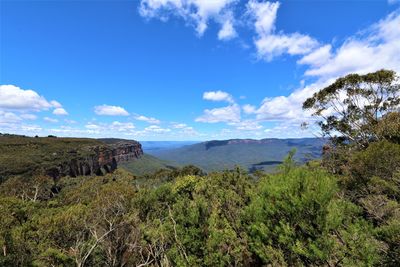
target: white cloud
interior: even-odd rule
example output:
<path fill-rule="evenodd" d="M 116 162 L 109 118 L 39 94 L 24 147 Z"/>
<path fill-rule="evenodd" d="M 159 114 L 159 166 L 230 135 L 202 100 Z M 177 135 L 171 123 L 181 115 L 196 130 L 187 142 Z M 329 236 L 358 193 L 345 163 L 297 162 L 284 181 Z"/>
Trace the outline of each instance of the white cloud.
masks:
<path fill-rule="evenodd" d="M 241 117 L 240 112 L 240 108 L 237 104 L 233 104 L 225 107 L 220 108 L 208 109 L 204 110 L 204 114 L 196 119 L 195 121 L 198 122 L 210 123 L 227 122 L 239 122 Z"/>
<path fill-rule="evenodd" d="M 146 132 L 155 133 L 166 133 L 171 131 L 170 129 L 166 128 L 161 128 L 160 126 L 156 125 L 152 125 L 147 127 L 143 130 Z"/>
<path fill-rule="evenodd" d="M 8 112 L 0 110 L 0 123 L 14 123 L 18 122 L 22 120 L 21 117 L 20 117 L 14 113 L 10 112 Z"/>
<path fill-rule="evenodd" d="M 202 135 L 198 132 L 192 127 L 186 127 L 182 129 L 181 129 L 179 133 L 185 136 L 198 136 Z"/>
<path fill-rule="evenodd" d="M 256 107 L 252 105 L 248 104 L 247 104 L 242 107 L 243 111 L 247 114 L 252 114 L 256 112 Z"/>
<path fill-rule="evenodd" d="M 60 105 L 57 101 L 53 101 L 49 102 L 44 97 L 39 95 L 38 93 L 32 90 L 25 90 L 13 85 L 0 85 L 0 108 L 4 109 L 15 110 L 27 110 L 25 111 L 31 110 L 36 111 L 47 110 L 50 108 L 56 107 Z"/>
<path fill-rule="evenodd" d="M 263 126 L 259 124 L 259 122 L 252 120 L 245 120 L 240 122 L 234 123 L 229 123 L 227 124 L 236 127 L 237 130 L 244 131 L 255 131 L 259 130 L 263 128 Z"/>
<path fill-rule="evenodd" d="M 113 131 L 126 132 L 131 131 L 136 128 L 135 127 L 133 123 L 129 122 L 125 122 L 125 123 L 117 121 L 115 121 L 110 124 L 112 125 L 109 125 L 109 129 Z"/>
<path fill-rule="evenodd" d="M 36 116 L 32 114 L 24 114 L 18 115 L 12 112 L 1 110 L 0 111 L 0 132 L 11 133 L 19 134 L 30 135 L 34 134 L 41 130 L 41 127 L 36 125 L 32 125 L 24 123 L 24 120 L 32 120 L 36 119 Z"/>
<path fill-rule="evenodd" d="M 293 92 L 287 96 L 279 96 L 270 98 L 266 97 L 258 108 L 252 107 L 251 109 L 252 113 L 256 114 L 256 120 L 261 121 L 294 121 L 301 122 L 307 119 L 310 119 L 311 113 L 308 111 L 303 111 L 302 106 L 303 102 L 315 92 L 320 89 L 323 88 L 331 82 L 330 80 L 323 83 L 315 83 L 298 89 Z"/>
<path fill-rule="evenodd" d="M 275 28 L 275 23 L 277 15 L 277 11 L 280 5 L 280 2 L 271 3 L 273 2 L 259 2 L 255 0 L 250 0 L 247 5 L 247 12 L 250 16 L 254 17 L 255 21 L 254 26 L 257 33 L 261 36 L 265 36 L 270 35 Z"/>
<path fill-rule="evenodd" d="M 97 115 L 118 116 L 128 116 L 129 114 L 124 108 L 117 106 L 106 105 L 102 105 L 100 106 L 96 106 L 94 110 Z"/>
<path fill-rule="evenodd" d="M 209 19 L 221 25 L 218 35 L 218 40 L 229 40 L 237 36 L 237 32 L 234 25 L 245 25 L 241 19 L 237 21 L 234 16 L 234 5 L 239 0 L 141 0 L 139 12 L 144 18 L 158 18 L 163 21 L 167 21 L 170 16 L 176 16 L 184 19 L 186 23 L 194 25 L 199 36 L 203 35 L 208 26 Z M 296 32 L 287 34 L 280 31 L 276 31 L 275 23 L 277 18 L 277 12 L 280 6 L 280 2 L 273 2 L 253 0 L 249 0 L 246 6 L 246 16 L 243 18 L 250 18 L 254 21 L 253 26 L 258 36 L 254 39 L 258 57 L 267 61 L 271 61 L 275 57 L 285 54 L 294 55 L 303 55 L 311 52 L 320 46 L 317 40 L 307 35 Z"/>
<path fill-rule="evenodd" d="M 121 133 L 125 135 L 134 134 L 135 132 L 135 126 L 133 123 L 129 122 L 124 122 L 114 121 L 111 123 L 102 123 L 90 122 L 85 125 L 85 128 L 91 131 L 91 133 L 96 134 L 104 134 L 112 136 Z"/>
<path fill-rule="evenodd" d="M 315 76 L 325 80 L 330 78 L 334 78 L 345 75 L 349 73 L 366 73 L 375 71 L 382 68 L 400 71 L 400 11 L 391 14 L 384 19 L 373 25 L 362 33 L 357 36 L 349 38 L 333 52 L 324 51 L 319 54 L 311 54 L 306 56 L 298 62 L 301 64 L 306 64 L 311 67 L 304 73 L 309 76 Z"/>
<path fill-rule="evenodd" d="M 172 128 L 176 130 L 178 134 L 179 134 L 182 136 L 201 136 L 201 134 L 192 127 L 187 125 L 188 124 L 182 123 L 175 123 L 177 122 L 171 124 Z"/>
<path fill-rule="evenodd" d="M 50 105 L 51 103 L 52 107 L 57 108 L 61 108 L 62 106 L 58 101 L 52 100 L 51 102 L 50 100 Z"/>
<path fill-rule="evenodd" d="M 229 94 L 225 92 L 221 91 L 211 91 L 207 92 L 204 92 L 203 97 L 204 100 L 217 101 L 225 101 L 230 103 L 234 103 L 233 97 Z"/>
<path fill-rule="evenodd" d="M 229 6 L 233 3 L 238 1 L 236 0 L 141 0 L 139 11 L 140 15 L 147 18 L 158 18 L 163 21 L 166 21 L 172 15 L 184 19 L 186 23 L 194 25 L 196 31 L 199 36 L 202 36 L 207 28 L 209 20 L 213 20 L 221 24 L 223 29 L 225 26 L 225 34 L 227 29 L 225 25 L 227 20 L 233 21 L 227 14 L 229 14 Z M 232 35 L 234 29 L 230 29 Z M 226 37 L 230 34 L 224 36 Z"/>
<path fill-rule="evenodd" d="M 27 133 L 32 135 L 43 130 L 40 126 L 36 125 L 29 125 L 29 124 L 27 125 L 23 124 L 25 125 L 21 125 L 20 128 L 23 133 Z"/>
<path fill-rule="evenodd" d="M 12 123 L 2 122 L 1 119 L 1 114 L 0 116 L 0 132 L 9 133 L 19 134 L 30 135 L 34 135 L 39 133 L 42 129 L 41 127 L 37 125 L 25 124 L 10 122 Z"/>
<path fill-rule="evenodd" d="M 305 56 L 296 62 L 299 64 L 309 65 L 316 66 L 321 66 L 325 64 L 330 60 L 331 56 L 331 52 L 332 46 L 328 44 L 328 45 L 323 46 L 313 51 L 309 54 L 305 55 Z"/>
<path fill-rule="evenodd" d="M 235 37 L 237 36 L 237 34 L 233 26 L 232 20 L 231 19 L 227 19 L 222 25 L 222 27 L 218 33 L 218 39 L 221 40 L 230 40 Z"/>
<path fill-rule="evenodd" d="M 356 37 L 349 38 L 335 50 L 329 45 L 323 46 L 300 59 L 297 64 L 304 64 L 310 66 L 305 75 L 318 77 L 317 81 L 304 87 L 303 86 L 287 96 L 281 96 L 270 98 L 265 98 L 259 108 L 255 109 L 256 119 L 262 121 L 293 121 L 298 122 L 311 119 L 310 112 L 302 110 L 302 103 L 315 92 L 325 87 L 333 82 L 337 78 L 352 73 L 364 73 L 376 71 L 382 68 L 392 69 L 398 72 L 400 71 L 400 26 L 400 16 L 399 11 L 391 14 L 384 19 L 373 25 Z M 251 107 L 246 111 L 254 111 Z"/>
<path fill-rule="evenodd" d="M 102 127 L 94 123 L 89 123 L 85 125 L 85 128 L 92 130 L 97 130 L 101 128 Z"/>
<path fill-rule="evenodd" d="M 262 103 L 259 109 L 256 111 L 257 115 L 257 119 L 262 120 L 280 120 L 293 119 L 297 118 L 302 115 L 302 112 L 298 113 L 301 108 L 298 108 L 301 103 L 299 103 L 292 101 L 291 96 L 287 97 L 283 96 L 271 98 L 265 98 Z"/>
<path fill-rule="evenodd" d="M 270 35 L 260 36 L 255 42 L 256 47 L 257 51 L 259 57 L 264 59 L 267 61 L 271 61 L 275 57 L 285 54 L 294 55 L 302 55 L 310 52 L 318 46 L 318 42 L 314 39 L 306 35 L 298 33 L 294 33 L 292 34 L 286 34 Z"/>
<path fill-rule="evenodd" d="M 295 138 L 312 137 L 319 136 L 317 130 L 318 129 L 302 129 L 300 123 L 301 122 L 295 121 L 296 122 L 290 121 L 283 121 L 285 122 L 281 122 L 276 125 L 271 127 L 264 130 L 264 134 L 263 135 L 264 137 L 268 137 L 277 138 L 275 137 L 284 138 Z"/>
<path fill-rule="evenodd" d="M 57 123 L 59 121 L 57 119 L 48 117 L 44 117 L 43 120 L 47 122 L 53 123 Z"/>
<path fill-rule="evenodd" d="M 147 117 L 142 115 L 138 115 L 134 117 L 135 119 L 140 121 L 144 121 L 151 124 L 159 124 L 160 122 L 161 121 L 157 119 L 152 117 Z"/>
<path fill-rule="evenodd" d="M 54 108 L 53 113 L 55 115 L 68 115 L 68 112 L 63 108 L 60 107 L 55 109 Z"/>
<path fill-rule="evenodd" d="M 188 126 L 187 124 L 183 123 L 175 123 L 171 126 L 176 129 L 180 129 L 187 128 Z"/>
<path fill-rule="evenodd" d="M 13 85 L 0 85 L 0 130 L 6 132 L 24 134 L 31 134 L 40 132 L 42 129 L 40 126 L 27 124 L 23 121 L 28 120 L 36 120 L 37 116 L 28 112 L 36 112 L 45 111 L 53 108 L 57 109 L 62 108 L 61 104 L 55 100 L 49 101 L 44 97 L 32 90 L 25 90 Z M 50 123 L 59 122 L 56 119 L 45 117 L 43 120 Z"/>
<path fill-rule="evenodd" d="M 28 120 L 36 120 L 37 118 L 37 116 L 33 114 L 22 114 L 19 116 L 23 119 Z"/>
<path fill-rule="evenodd" d="M 282 32 L 275 33 L 275 24 L 277 16 L 277 12 L 280 5 L 279 2 L 271 3 L 273 2 L 259 2 L 256 0 L 250 0 L 247 6 L 247 12 L 254 20 L 254 27 L 258 36 L 254 41 L 257 51 L 258 57 L 270 62 L 275 57 L 285 54 L 294 55 L 301 55 L 309 53 L 319 45 L 318 41 L 307 35 L 299 33 L 294 33 L 286 34 Z"/>

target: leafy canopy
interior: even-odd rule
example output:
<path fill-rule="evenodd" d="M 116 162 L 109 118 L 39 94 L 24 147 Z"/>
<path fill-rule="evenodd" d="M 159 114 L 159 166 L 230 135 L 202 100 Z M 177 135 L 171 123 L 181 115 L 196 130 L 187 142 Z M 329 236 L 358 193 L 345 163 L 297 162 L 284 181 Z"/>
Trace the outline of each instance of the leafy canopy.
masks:
<path fill-rule="evenodd" d="M 399 80 L 395 72 L 390 70 L 380 70 L 376 72 L 363 75 L 355 74 L 350 74 L 344 77 L 338 79 L 332 84 L 321 90 L 306 100 L 303 104 L 303 109 L 313 111 L 312 115 L 323 118 L 318 123 L 320 126 L 324 136 L 328 136 L 338 143 L 345 141 L 349 141 L 361 147 L 367 146 L 372 141 L 379 140 L 383 138 L 375 131 L 375 127 L 380 119 L 388 114 L 399 110 L 400 98 L 400 87 Z"/>

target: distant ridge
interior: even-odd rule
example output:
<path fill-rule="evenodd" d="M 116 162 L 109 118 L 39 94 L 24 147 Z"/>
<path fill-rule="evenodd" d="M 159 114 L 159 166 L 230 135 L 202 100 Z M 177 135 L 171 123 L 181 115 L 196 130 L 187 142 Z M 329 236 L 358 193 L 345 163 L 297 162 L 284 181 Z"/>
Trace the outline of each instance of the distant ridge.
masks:
<path fill-rule="evenodd" d="M 178 148 L 159 151 L 149 151 L 148 153 L 161 159 L 171 161 L 183 165 L 193 164 L 200 167 L 206 171 L 214 171 L 233 168 L 238 165 L 252 172 L 259 169 L 270 171 L 280 164 L 289 151 L 296 147 L 297 151 L 295 158 L 299 163 L 304 163 L 310 160 L 320 158 L 322 151 L 322 147 L 327 140 L 316 138 L 293 138 L 289 139 L 268 138 L 264 139 L 240 139 L 218 140 L 213 140 L 185 146 Z"/>

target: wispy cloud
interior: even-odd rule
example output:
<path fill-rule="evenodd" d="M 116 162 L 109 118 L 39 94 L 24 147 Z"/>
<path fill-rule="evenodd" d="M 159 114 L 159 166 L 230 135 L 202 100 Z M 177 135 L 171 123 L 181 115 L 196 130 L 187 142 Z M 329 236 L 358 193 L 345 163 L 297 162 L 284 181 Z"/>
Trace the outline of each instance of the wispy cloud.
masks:
<path fill-rule="evenodd" d="M 135 120 L 144 121 L 151 124 L 157 124 L 161 123 L 161 121 L 157 119 L 152 117 L 148 117 L 141 115 L 138 115 L 134 116 Z"/>
<path fill-rule="evenodd" d="M 56 123 L 59 121 L 57 119 L 48 117 L 44 117 L 43 120 L 50 123 Z"/>
<path fill-rule="evenodd" d="M 229 14 L 229 6 L 238 1 L 236 0 L 208 0 L 204 1 L 192 0 L 141 0 L 139 10 L 140 15 L 146 18 L 157 18 L 163 21 L 167 21 L 170 16 L 174 16 L 182 18 L 187 24 L 194 26 L 196 31 L 199 36 L 202 36 L 208 27 L 209 20 L 212 20 L 222 25 L 222 27 L 219 35 L 220 39 L 224 39 L 231 38 L 235 35 L 233 27 L 233 18 Z"/>
<path fill-rule="evenodd" d="M 222 26 L 218 33 L 218 39 L 221 40 L 230 40 L 236 37 L 237 35 L 237 33 L 234 27 L 233 22 L 234 24 L 234 20 L 231 15 L 229 18 L 225 19 L 225 20 L 222 24 Z"/>
<path fill-rule="evenodd" d="M 152 125 L 147 127 L 143 130 L 146 132 L 155 133 L 166 133 L 171 131 L 171 129 L 165 128 L 163 128 L 157 125 Z"/>
<path fill-rule="evenodd" d="M 247 12 L 254 21 L 254 28 L 257 34 L 254 43 L 256 47 L 258 56 L 260 58 L 270 61 L 276 57 L 284 54 L 295 55 L 305 55 L 320 45 L 315 39 L 307 35 L 295 32 L 296 33 L 290 33 L 276 32 L 275 25 L 277 14 L 280 4 L 279 2 L 260 2 L 256 0 L 250 0 L 247 5 Z"/>
<path fill-rule="evenodd" d="M 325 87 L 339 77 L 351 73 L 366 73 L 376 71 L 383 68 L 392 69 L 400 73 L 400 51 L 399 47 L 400 39 L 400 13 L 398 10 L 356 35 L 348 38 L 340 45 L 335 49 L 329 44 L 322 46 L 306 55 L 297 62 L 299 64 L 309 66 L 304 75 L 317 77 L 318 81 L 302 86 L 287 96 L 267 97 L 262 101 L 259 107 L 247 105 L 243 107 L 245 113 L 252 114 L 256 114 L 257 121 L 292 121 L 292 126 L 295 121 L 299 128 L 300 121 L 310 120 L 310 113 L 302 110 L 302 103 L 315 92 Z"/>
<path fill-rule="evenodd" d="M 309 69 L 304 73 L 308 76 L 314 76 L 326 80 L 330 78 L 334 78 L 340 76 L 353 72 L 362 73 L 372 72 L 384 68 L 400 71 L 400 50 L 399 46 L 400 42 L 400 10 L 389 15 L 385 18 L 355 36 L 350 37 L 341 45 L 337 49 L 332 49 L 329 45 L 325 46 L 314 52 L 302 58 L 298 63 L 308 65 Z"/>
<path fill-rule="evenodd" d="M 233 126 L 238 130 L 243 131 L 255 131 L 259 130 L 263 128 L 263 126 L 258 123 L 260 122 L 253 120 L 245 120 L 243 121 L 231 123 L 228 123 L 228 125 Z"/>

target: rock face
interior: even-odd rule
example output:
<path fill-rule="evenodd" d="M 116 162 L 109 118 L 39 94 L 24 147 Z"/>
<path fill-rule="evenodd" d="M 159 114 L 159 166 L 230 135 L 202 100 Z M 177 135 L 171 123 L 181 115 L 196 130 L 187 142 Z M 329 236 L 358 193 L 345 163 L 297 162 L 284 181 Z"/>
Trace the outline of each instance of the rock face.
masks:
<path fill-rule="evenodd" d="M 102 175 L 113 172 L 117 167 L 119 162 L 134 160 L 140 157 L 143 153 L 142 147 L 140 143 L 135 141 L 125 141 L 112 144 L 108 144 L 85 147 L 78 150 L 72 150 L 68 152 L 69 155 L 66 161 L 46 170 L 46 174 L 50 176 L 55 180 L 65 176 L 69 176 L 73 177 L 91 175 Z"/>

